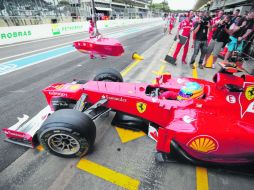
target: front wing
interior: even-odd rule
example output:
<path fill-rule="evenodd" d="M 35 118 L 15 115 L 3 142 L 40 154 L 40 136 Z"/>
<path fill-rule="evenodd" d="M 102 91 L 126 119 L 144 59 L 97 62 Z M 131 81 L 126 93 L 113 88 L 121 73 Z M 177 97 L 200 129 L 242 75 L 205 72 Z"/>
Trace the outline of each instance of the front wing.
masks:
<path fill-rule="evenodd" d="M 34 140 L 34 136 L 35 136 L 37 131 L 39 130 L 42 125 L 43 122 L 45 121 L 49 114 L 53 113 L 53 112 L 49 106 L 47 106 L 31 119 L 29 121 L 29 116 L 28 116 L 24 114 L 22 118 L 18 118 L 18 122 L 12 126 L 8 128 L 3 128 L 3 130 L 6 136 L 6 141 L 9 142 L 16 144 L 21 145 L 28 147 L 33 148 L 35 147 L 36 143 Z"/>

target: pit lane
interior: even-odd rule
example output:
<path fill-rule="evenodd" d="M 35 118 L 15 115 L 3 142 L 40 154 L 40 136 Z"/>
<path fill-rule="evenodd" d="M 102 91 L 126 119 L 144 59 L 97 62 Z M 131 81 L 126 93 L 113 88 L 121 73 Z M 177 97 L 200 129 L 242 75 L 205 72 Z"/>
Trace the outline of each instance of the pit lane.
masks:
<path fill-rule="evenodd" d="M 129 188 L 135 189 L 135 186 L 131 186 L 119 185 L 120 178 L 129 177 L 130 184 L 137 179 L 139 189 L 206 189 L 253 189 L 254 184 L 251 171 L 245 172 L 241 172 L 229 170 L 208 168 L 208 180 L 207 187 L 199 184 L 205 181 L 198 182 L 196 178 L 197 170 L 195 166 L 179 163 L 171 163 L 159 164 L 154 161 L 155 144 L 152 140 L 145 136 L 140 137 L 123 143 L 116 129 L 109 124 L 113 116 L 112 114 L 107 118 L 101 118 L 96 121 L 97 130 L 97 134 L 94 152 L 83 159 L 94 163 L 94 171 L 88 172 L 84 171 L 82 165 L 76 166 L 80 163 L 80 159 L 63 159 L 50 155 L 44 151 L 32 150 L 3 142 L 3 134 L 0 138 L 1 142 L 0 144 L 1 160 L 0 189 L 116 189 Z M 122 57 L 116 58 L 89 60 L 88 56 L 75 52 L 28 67 L 24 69 L 0 76 L 1 83 L 0 92 L 0 103 L 1 109 L 0 114 L 1 128 L 10 126 L 17 122 L 16 117 L 20 116 L 24 113 L 32 117 L 40 110 L 45 107 L 45 100 L 40 90 L 54 82 L 67 82 L 73 79 L 91 79 L 98 69 L 104 67 L 112 67 L 122 72 L 132 61 L 131 54 L 135 51 L 140 53 L 145 57 L 144 61 L 137 62 L 124 76 L 125 81 L 146 82 L 152 82 L 156 76 L 165 72 L 170 72 L 174 77 L 181 76 L 193 77 L 193 73 L 189 66 L 180 64 L 176 67 L 162 63 L 161 61 L 166 55 L 172 41 L 172 36 L 163 36 L 162 31 L 162 27 L 157 27 L 134 34 L 132 34 L 119 38 L 125 47 L 126 52 Z M 201 70 L 197 69 L 198 77 L 211 80 L 213 75 L 218 69 L 214 70 L 210 69 Z M 96 176 L 96 170 L 103 174 L 105 168 L 114 171 L 110 180 Z M 36 43 L 19 45 L 21 54 L 27 51 L 21 51 L 26 46 L 35 46 Z M 59 41 L 55 44 L 50 40 L 49 45 L 58 45 Z M 44 45 L 37 48 L 47 47 L 47 39 Z M 70 40 L 62 38 L 64 44 Z M 82 35 L 83 34 L 77 34 L 78 39 Z M 115 171 L 123 176 L 116 175 Z M 125 136 L 129 137 L 133 135 L 128 134 Z M 15 53 L 15 45 L 12 50 Z M 191 52 L 187 55 L 191 56 Z"/>

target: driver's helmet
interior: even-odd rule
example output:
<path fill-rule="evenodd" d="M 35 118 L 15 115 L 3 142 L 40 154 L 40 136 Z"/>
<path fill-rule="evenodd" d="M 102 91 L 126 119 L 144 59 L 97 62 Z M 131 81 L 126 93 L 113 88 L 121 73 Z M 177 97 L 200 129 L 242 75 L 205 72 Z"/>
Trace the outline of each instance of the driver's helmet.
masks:
<path fill-rule="evenodd" d="M 182 100 L 197 99 L 203 96 L 204 92 L 203 87 L 199 84 L 196 82 L 188 82 L 184 85 L 186 86 L 181 87 L 181 88 L 178 94 L 177 99 L 178 100 Z"/>

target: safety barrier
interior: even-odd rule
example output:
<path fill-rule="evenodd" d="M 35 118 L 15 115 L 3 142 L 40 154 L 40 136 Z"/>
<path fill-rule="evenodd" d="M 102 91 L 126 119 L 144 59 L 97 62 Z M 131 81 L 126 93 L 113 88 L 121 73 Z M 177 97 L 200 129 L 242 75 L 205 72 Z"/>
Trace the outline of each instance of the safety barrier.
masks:
<path fill-rule="evenodd" d="M 20 42 L 33 40 L 37 39 L 46 38 L 63 35 L 76 33 L 80 32 L 84 32 L 88 31 L 89 26 L 89 22 L 85 21 L 85 22 L 60 23 L 54 24 L 31 25 L 25 26 L 23 26 L 1 27 L 0 34 L 0 45 L 9 44 Z M 105 20 L 99 21 L 98 20 L 97 25 L 99 29 L 112 27 L 116 27 L 129 25 L 143 23 L 155 22 L 159 20 L 161 20 L 161 18 L 148 18 L 146 19 L 133 19 Z"/>

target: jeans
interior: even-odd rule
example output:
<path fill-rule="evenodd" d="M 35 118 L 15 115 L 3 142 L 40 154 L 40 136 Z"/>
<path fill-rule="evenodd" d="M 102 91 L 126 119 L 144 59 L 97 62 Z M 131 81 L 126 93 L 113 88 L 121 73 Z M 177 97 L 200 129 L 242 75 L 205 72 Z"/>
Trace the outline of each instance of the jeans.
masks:
<path fill-rule="evenodd" d="M 204 58 L 206 54 L 207 48 L 207 41 L 203 41 L 195 40 L 194 45 L 194 50 L 193 55 L 192 55 L 190 64 L 194 64 L 196 58 L 199 52 L 199 48 L 201 51 L 201 57 L 200 55 L 199 65 L 202 65 Z"/>

